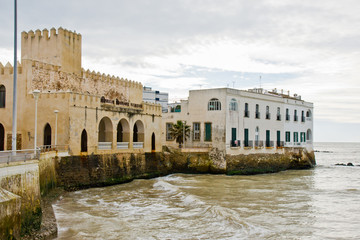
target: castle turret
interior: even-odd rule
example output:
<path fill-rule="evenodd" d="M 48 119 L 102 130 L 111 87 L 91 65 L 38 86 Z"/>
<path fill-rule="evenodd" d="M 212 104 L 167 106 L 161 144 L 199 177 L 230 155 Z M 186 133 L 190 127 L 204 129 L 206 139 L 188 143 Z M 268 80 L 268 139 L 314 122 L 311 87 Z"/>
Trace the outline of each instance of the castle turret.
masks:
<path fill-rule="evenodd" d="M 21 56 L 22 60 L 33 60 L 49 64 L 60 66 L 61 70 L 62 71 L 70 73 L 81 74 L 81 35 L 67 30 L 60 27 L 56 34 L 56 29 L 52 28 L 49 37 L 49 32 L 46 28 L 42 32 L 39 30 L 34 31 L 22 32 L 21 51 Z"/>

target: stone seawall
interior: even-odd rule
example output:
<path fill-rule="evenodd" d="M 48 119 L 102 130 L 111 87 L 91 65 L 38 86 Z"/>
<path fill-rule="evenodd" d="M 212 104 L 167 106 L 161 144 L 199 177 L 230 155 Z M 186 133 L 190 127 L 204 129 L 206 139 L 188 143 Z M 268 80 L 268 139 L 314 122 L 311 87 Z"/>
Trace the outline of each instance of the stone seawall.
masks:
<path fill-rule="evenodd" d="M 219 174 L 227 174 L 232 175 L 237 174 L 244 175 L 266 173 L 271 173 L 291 169 L 305 169 L 315 167 L 315 160 L 314 153 L 308 153 L 304 150 L 300 149 L 293 149 L 283 154 L 260 154 L 238 155 L 227 155 L 223 152 L 213 149 L 208 153 L 200 152 L 182 152 L 178 150 L 172 150 L 165 148 L 163 152 L 159 153 L 133 154 L 117 154 L 101 155 L 73 156 L 56 158 L 55 163 L 56 181 L 58 186 L 62 187 L 66 190 L 74 190 L 92 187 L 98 187 L 128 182 L 137 178 L 150 178 L 175 173 L 187 173 L 200 174 L 204 173 Z"/>

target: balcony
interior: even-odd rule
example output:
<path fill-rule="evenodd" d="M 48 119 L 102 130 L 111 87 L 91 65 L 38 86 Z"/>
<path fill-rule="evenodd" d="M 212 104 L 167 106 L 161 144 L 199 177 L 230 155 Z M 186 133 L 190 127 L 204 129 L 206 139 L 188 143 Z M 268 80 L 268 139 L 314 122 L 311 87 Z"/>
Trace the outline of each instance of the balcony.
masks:
<path fill-rule="evenodd" d="M 264 143 L 265 142 L 261 141 L 257 140 L 259 141 L 255 141 L 255 149 L 260 149 L 264 147 Z"/>
<path fill-rule="evenodd" d="M 129 142 L 117 142 L 117 149 L 129 149 Z"/>
<path fill-rule="evenodd" d="M 253 141 L 245 141 L 244 139 L 243 144 L 245 149 L 248 149 L 253 148 Z"/>
<path fill-rule="evenodd" d="M 111 150 L 112 148 L 112 142 L 98 142 L 98 149 L 101 150 Z"/>
<path fill-rule="evenodd" d="M 142 149 L 143 147 L 143 142 L 133 142 L 133 149 Z"/>
<path fill-rule="evenodd" d="M 266 147 L 267 148 L 273 148 L 274 146 L 274 141 L 266 141 L 266 145 L 265 143 Z"/>
<path fill-rule="evenodd" d="M 230 143 L 230 147 L 240 147 L 241 145 L 241 141 L 239 140 L 231 140 Z"/>
<path fill-rule="evenodd" d="M 277 141 L 276 143 L 276 147 L 279 148 L 283 148 L 284 146 L 284 141 Z"/>
<path fill-rule="evenodd" d="M 306 117 L 306 121 L 312 121 L 312 118 L 310 117 Z"/>
<path fill-rule="evenodd" d="M 255 117 L 256 119 L 260 119 L 260 112 L 255 112 Z"/>
<path fill-rule="evenodd" d="M 285 142 L 284 146 L 287 147 L 292 147 L 293 145 L 293 143 L 291 142 Z"/>
<path fill-rule="evenodd" d="M 298 120 L 298 116 L 296 115 L 294 115 L 294 121 L 297 122 Z"/>
<path fill-rule="evenodd" d="M 244 113 L 244 117 L 245 117 L 249 118 L 249 114 L 250 115 L 248 110 L 245 110 Z"/>
<path fill-rule="evenodd" d="M 277 114 L 277 118 L 276 119 L 277 121 L 281 121 L 281 115 L 279 114 Z"/>
<path fill-rule="evenodd" d="M 286 117 L 286 121 L 290 121 L 290 115 L 287 114 Z"/>
<path fill-rule="evenodd" d="M 270 113 L 266 113 L 266 119 L 270 120 Z"/>

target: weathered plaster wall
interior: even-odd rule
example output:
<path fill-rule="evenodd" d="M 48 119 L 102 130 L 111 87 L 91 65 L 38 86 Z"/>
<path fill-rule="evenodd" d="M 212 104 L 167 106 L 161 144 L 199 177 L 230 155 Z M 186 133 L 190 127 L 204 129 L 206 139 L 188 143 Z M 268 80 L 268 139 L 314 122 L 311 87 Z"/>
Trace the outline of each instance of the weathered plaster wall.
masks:
<path fill-rule="evenodd" d="M 39 181 L 39 169 L 37 160 L 32 162 L 20 163 L 14 163 L 9 165 L 5 165 L 1 166 L 0 171 L 0 187 L 8 191 L 21 197 L 21 236 L 27 233 L 33 229 L 39 229 L 41 221 L 41 201 Z"/>
<path fill-rule="evenodd" d="M 0 188 L 0 239 L 20 239 L 20 225 L 21 219 L 20 215 L 21 201 L 20 197 L 4 189 Z"/>

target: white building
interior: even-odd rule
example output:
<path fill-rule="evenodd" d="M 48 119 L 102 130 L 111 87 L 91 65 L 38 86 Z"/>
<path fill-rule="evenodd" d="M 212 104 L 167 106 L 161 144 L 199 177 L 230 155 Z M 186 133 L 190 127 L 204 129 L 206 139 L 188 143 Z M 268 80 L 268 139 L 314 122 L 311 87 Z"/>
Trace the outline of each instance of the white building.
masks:
<path fill-rule="evenodd" d="M 181 111 L 174 112 L 163 113 L 163 144 L 169 146 L 177 147 L 178 145 L 171 137 L 168 130 L 178 120 L 186 121 L 186 124 L 191 127 L 191 136 L 186 141 L 185 148 L 210 148 L 215 147 L 221 150 L 225 150 L 227 154 L 274 153 L 283 153 L 286 148 L 300 147 L 307 148 L 308 151 L 313 151 L 312 143 L 313 129 L 313 123 L 312 119 L 313 109 L 313 103 L 302 101 L 300 96 L 278 93 L 275 89 L 269 92 L 262 89 L 240 90 L 228 88 L 194 90 L 190 91 L 188 100 L 181 101 Z"/>
<path fill-rule="evenodd" d="M 143 90 L 143 101 L 146 102 L 160 104 L 162 107 L 163 111 L 165 111 L 167 110 L 168 100 L 168 93 L 152 90 L 152 88 L 150 87 L 145 87 L 144 85 Z"/>

